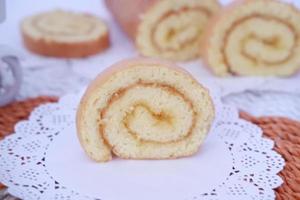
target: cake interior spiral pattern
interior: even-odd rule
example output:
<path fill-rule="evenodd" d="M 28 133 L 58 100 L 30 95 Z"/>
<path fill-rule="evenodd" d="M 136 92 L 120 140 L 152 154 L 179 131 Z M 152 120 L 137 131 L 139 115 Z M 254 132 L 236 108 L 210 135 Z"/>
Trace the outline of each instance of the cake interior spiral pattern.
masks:
<path fill-rule="evenodd" d="M 158 21 L 158 24 L 152 29 L 151 34 L 151 40 L 157 50 L 162 51 L 177 51 L 184 48 L 197 40 L 199 34 L 201 34 L 203 28 L 206 22 L 211 14 L 209 10 L 199 7 L 193 8 L 189 8 L 185 7 L 177 11 L 171 11 L 162 16 Z M 172 22 L 177 20 L 181 21 L 181 25 L 172 23 Z"/>
<path fill-rule="evenodd" d="M 156 57 L 173 60 L 190 60 L 200 56 L 201 40 L 209 19 L 217 12 L 220 10 L 220 3 L 216 0 L 184 0 L 186 1 L 177 0 L 105 0 L 107 6 L 111 13 L 121 27 L 133 41 L 141 55 L 149 57 Z"/>
<path fill-rule="evenodd" d="M 143 20 L 139 26 L 136 41 L 139 48 L 144 55 L 151 56 L 158 56 L 170 59 L 183 60 L 191 59 L 199 56 L 199 48 L 201 41 L 201 36 L 204 31 L 209 19 L 219 8 L 218 4 L 215 0 L 197 1 L 192 0 L 186 1 L 176 1 L 178 2 L 164 0 L 156 4 L 143 16 Z"/>
<path fill-rule="evenodd" d="M 300 30 L 300 12 L 295 8 L 290 5 L 277 1 L 265 0 L 260 1 L 242 1 L 242 3 L 236 3 L 230 6 L 226 9 L 215 19 L 214 24 L 209 32 L 208 40 L 206 48 L 206 59 L 208 64 L 216 74 L 221 75 L 231 74 L 244 75 L 276 75 L 287 76 L 292 74 L 300 68 L 300 42 L 299 38 Z"/>
<path fill-rule="evenodd" d="M 179 141 L 181 139 L 189 135 L 193 128 L 196 115 L 189 100 L 185 99 L 183 94 L 177 91 L 175 88 L 165 84 L 151 83 L 144 83 L 140 81 L 128 87 L 120 90 L 113 94 L 111 98 L 108 100 L 109 104 L 101 113 L 101 119 L 104 119 L 108 109 L 113 111 L 113 110 L 117 109 L 123 98 L 125 99 L 131 96 L 133 103 L 128 104 L 129 111 L 124 110 L 125 113 L 120 115 L 125 116 L 120 121 L 130 134 L 140 141 L 147 142 L 152 142 L 163 143 Z M 148 100 L 158 92 L 160 92 L 160 98 L 154 102 Z M 182 121 L 176 117 L 183 113 L 186 117 L 186 119 Z M 168 103 L 171 101 L 181 107 L 175 110 L 173 105 Z M 184 101 L 184 105 L 180 103 Z M 147 122 L 146 124 L 142 122 Z"/>
<path fill-rule="evenodd" d="M 120 70 L 115 71 L 116 66 L 109 72 L 99 75 L 86 92 L 81 102 L 77 115 L 77 124 L 80 141 L 87 154 L 93 159 L 97 161 L 107 161 L 111 159 L 112 153 L 122 158 L 141 159 L 161 159 L 174 158 L 192 155 L 197 152 L 206 135 L 209 130 L 214 114 L 214 110 L 212 102 L 207 90 L 204 88 L 188 74 L 180 70 L 175 66 L 158 62 L 140 59 L 125 62 L 117 65 Z"/>
<path fill-rule="evenodd" d="M 72 42 L 85 41 L 91 39 L 96 39 L 107 30 L 105 25 L 95 17 L 87 14 L 79 14 L 60 10 L 56 10 L 46 13 L 44 13 L 25 19 L 23 27 L 25 29 L 32 34 L 35 38 L 41 37 L 45 37 L 60 41 L 68 42 Z"/>

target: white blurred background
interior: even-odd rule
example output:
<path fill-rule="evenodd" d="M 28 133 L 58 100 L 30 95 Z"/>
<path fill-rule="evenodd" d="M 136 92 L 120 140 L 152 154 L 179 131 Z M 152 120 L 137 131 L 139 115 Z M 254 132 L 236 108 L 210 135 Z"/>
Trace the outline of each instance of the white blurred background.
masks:
<path fill-rule="evenodd" d="M 109 22 L 111 21 L 110 16 L 103 4 L 103 0 L 38 0 L 5 0 L 6 6 L 6 18 L 4 22 L 0 24 L 0 44 L 8 45 L 15 49 L 20 50 L 24 50 L 21 39 L 19 28 L 20 21 L 26 16 L 36 14 L 36 13 L 59 8 L 76 11 L 80 11 L 85 12 L 92 13 L 103 18 L 105 20 Z M 300 7 L 300 0 L 282 0 L 287 2 L 291 2 Z M 220 0 L 221 3 L 225 5 L 233 1 L 234 0 Z"/>
<path fill-rule="evenodd" d="M 113 20 L 104 5 L 103 0 L 27 0 L 4 0 L 6 3 L 6 20 L 0 24 L 0 52 L 9 48 L 13 53 L 18 54 L 21 59 L 24 75 L 24 79 L 20 93 L 17 98 L 19 100 L 42 95 L 51 95 L 60 96 L 79 88 L 85 85 L 104 69 L 119 60 L 138 55 L 132 43 L 124 34 Z M 103 53 L 88 58 L 80 59 L 56 59 L 39 56 L 28 52 L 23 45 L 19 27 L 21 20 L 26 16 L 33 15 L 39 12 L 47 11 L 55 9 L 63 9 L 90 13 L 100 17 L 108 23 L 110 31 L 111 41 L 111 47 Z M 225 98 L 226 102 L 235 102 L 234 104 L 243 109 L 258 115 L 266 114 L 282 114 L 278 110 L 279 105 L 287 105 L 285 99 L 289 99 L 280 95 L 269 95 L 268 98 L 276 106 L 270 106 L 270 103 L 266 104 L 266 98 L 262 98 L 266 91 L 260 91 L 263 93 L 258 95 L 258 89 L 266 88 L 266 84 L 275 88 L 273 79 L 258 78 L 252 79 L 236 77 L 225 79 L 217 79 L 201 63 L 200 58 L 192 62 L 180 63 L 181 66 L 189 71 L 201 82 L 206 78 L 213 78 L 221 89 L 223 94 L 236 93 L 232 98 Z M 284 106 L 286 109 L 285 115 L 293 118 L 300 119 L 300 104 L 300 95 L 297 99 L 287 104 L 291 106 Z M 288 85 L 295 86 L 300 85 L 300 74 L 291 78 L 295 79 Z M 294 4 L 300 8 L 300 0 L 282 0 Z M 239 92 L 245 91 L 246 89 L 256 92 L 239 96 Z M 222 4 L 226 5 L 233 0 L 220 0 Z M 279 88 L 288 88 L 284 84 L 278 83 Z M 299 113 L 293 114 L 298 109 Z M 267 113 L 264 108 L 268 108 Z M 252 104 L 255 100 L 256 104 Z"/>

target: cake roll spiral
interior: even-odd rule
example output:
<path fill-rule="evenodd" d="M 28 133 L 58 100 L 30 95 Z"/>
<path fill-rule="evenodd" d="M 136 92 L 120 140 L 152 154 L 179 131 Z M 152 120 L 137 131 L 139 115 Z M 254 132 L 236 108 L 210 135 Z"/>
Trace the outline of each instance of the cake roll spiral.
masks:
<path fill-rule="evenodd" d="M 132 0 L 106 0 L 108 7 L 125 32 L 135 41 L 137 47 L 141 54 L 145 56 L 165 58 L 175 60 L 188 60 L 199 56 L 199 51 L 202 34 L 207 24 L 208 19 L 216 12 L 218 11 L 220 7 L 217 0 Z"/>
<path fill-rule="evenodd" d="M 55 10 L 28 17 L 24 19 L 21 25 L 21 29 L 25 46 L 30 50 L 41 55 L 59 57 L 85 57 L 100 52 L 109 46 L 109 39 L 108 28 L 102 20 L 92 15 L 76 13 L 59 10 Z"/>
<path fill-rule="evenodd" d="M 255 75 L 268 76 L 272 75 L 279 76 L 287 76 L 296 72 L 300 67 L 300 12 L 290 4 L 273 0 L 246 0 L 242 1 L 238 1 L 221 12 L 211 23 L 212 25 L 207 33 L 204 57 L 207 63 L 217 75 L 223 76 L 228 74 L 241 75 Z"/>
<path fill-rule="evenodd" d="M 111 160 L 113 154 L 125 159 L 163 159 L 183 157 L 195 154 L 203 141 L 210 128 L 214 115 L 214 109 L 212 101 L 207 90 L 202 86 L 186 72 L 171 64 L 159 61 L 155 61 L 146 59 L 135 59 L 119 63 L 110 68 L 105 72 L 99 75 L 90 85 L 81 101 L 77 114 L 77 128 L 79 140 L 88 156 L 97 161 L 102 162 Z"/>

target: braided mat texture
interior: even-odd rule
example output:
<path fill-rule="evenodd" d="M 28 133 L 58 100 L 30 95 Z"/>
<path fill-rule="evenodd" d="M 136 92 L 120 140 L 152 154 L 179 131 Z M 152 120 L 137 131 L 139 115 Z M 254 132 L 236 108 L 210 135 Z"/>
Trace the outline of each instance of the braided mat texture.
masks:
<path fill-rule="evenodd" d="M 261 127 L 265 136 L 275 141 L 275 150 L 283 156 L 286 161 L 286 165 L 279 175 L 284 179 L 284 184 L 276 190 L 276 195 L 278 200 L 300 200 L 300 122 L 294 121 L 286 118 L 278 117 L 263 117 L 257 118 L 241 111 L 240 115 L 243 119 L 247 120 Z M 56 102 L 58 98 L 52 97 L 37 97 L 39 98 L 30 99 L 20 102 L 16 102 L 4 107 L 0 107 L 0 139 L 13 132 L 13 128 L 16 123 L 21 120 L 27 119 L 32 109 L 41 104 L 51 102 Z M 0 184 L 0 189 L 5 187 Z"/>
<path fill-rule="evenodd" d="M 275 143 L 275 149 L 278 153 L 282 155 L 286 162 L 285 168 L 278 174 L 283 178 L 284 182 L 276 191 L 276 195 L 278 200 L 300 200 L 300 122 L 281 117 L 261 117 L 257 118 L 250 115 L 244 112 L 240 112 L 240 117 L 257 125 L 262 128 L 264 135 L 268 138 L 272 139 Z"/>

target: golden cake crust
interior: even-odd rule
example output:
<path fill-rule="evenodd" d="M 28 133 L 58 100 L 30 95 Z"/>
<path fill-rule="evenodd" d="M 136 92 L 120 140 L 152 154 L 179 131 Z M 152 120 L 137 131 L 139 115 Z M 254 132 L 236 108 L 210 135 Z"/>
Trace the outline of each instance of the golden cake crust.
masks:
<path fill-rule="evenodd" d="M 106 5 L 124 32 L 133 40 L 135 39 L 137 32 L 138 27 L 142 19 L 142 15 L 149 9 L 158 2 L 161 0 L 134 0 L 134 4 L 132 0 L 105 0 Z M 124 9 L 124 6 L 126 6 L 126 9 Z"/>
<path fill-rule="evenodd" d="M 93 55 L 98 53 L 108 48 L 110 44 L 109 39 L 109 34 L 107 33 L 96 40 L 92 41 L 83 42 L 75 43 L 68 43 L 58 42 L 54 41 L 50 42 L 47 41 L 42 39 L 36 40 L 30 37 L 30 36 L 23 32 L 22 35 L 24 43 L 26 47 L 26 48 L 35 53 L 46 56 L 60 57 L 65 58 L 85 57 Z"/>

